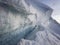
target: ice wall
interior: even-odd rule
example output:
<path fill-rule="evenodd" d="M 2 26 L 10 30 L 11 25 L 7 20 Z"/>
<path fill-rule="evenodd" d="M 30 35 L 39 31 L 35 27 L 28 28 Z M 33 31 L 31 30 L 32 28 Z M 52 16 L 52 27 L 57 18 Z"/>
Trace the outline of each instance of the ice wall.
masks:
<path fill-rule="evenodd" d="M 38 17 L 37 15 L 39 22 L 38 20 L 38 24 L 44 23 L 43 24 L 43 26 L 46 25 L 45 27 L 47 27 L 51 29 L 53 31 L 60 35 L 59 31 L 60 33 L 60 26 L 53 18 L 52 20 L 51 14 L 52 14 L 54 10 L 49 7 L 50 6 L 45 5 L 38 1 L 34 0 L 29 0 L 31 1 L 27 1 L 29 2 L 34 6 L 35 6 L 36 9 L 37 7 L 37 11 L 35 11 L 39 13 L 37 13 Z M 56 27 L 56 28 L 55 29 L 55 27 Z"/>
<path fill-rule="evenodd" d="M 20 39 L 26 36 L 26 34 L 30 33 L 33 30 L 35 29 L 35 26 L 32 24 L 33 23 L 28 17 L 27 15 L 29 15 L 30 13 L 29 11 L 27 12 L 27 10 L 29 10 L 29 9 L 26 9 L 28 7 L 25 5 L 25 2 L 21 0 L 22 2 L 21 2 L 22 4 L 20 4 L 20 7 L 18 7 L 18 5 L 16 5 L 16 7 L 14 5 L 15 5 L 14 1 L 16 2 L 16 0 L 13 1 L 13 4 L 10 1 L 12 0 L 9 1 L 9 0 L 0 0 L 0 1 L 2 1 L 2 2 L 0 2 L 0 45 L 16 45 L 20 41 Z M 19 9 L 16 8 L 19 8 Z M 24 11 L 24 10 L 26 10 Z M 10 2 L 10 3 L 9 2 Z M 9 4 L 8 4 L 9 3 Z M 11 5 L 10 4 L 11 4 Z M 26 7 L 25 7 L 26 6 Z M 20 9 L 20 10 L 19 9 Z M 18 10 L 19 10 L 19 11 Z M 26 12 L 26 13 L 25 13 Z"/>
<path fill-rule="evenodd" d="M 60 39 L 60 35 L 59 32 L 60 32 L 60 25 L 57 22 L 51 18 L 51 15 L 53 11 L 54 10 L 47 6 L 47 5 L 45 5 L 35 0 L 33 1 L 33 0 L 28 1 L 31 4 L 31 9 L 34 14 L 37 15 L 37 22 L 36 23 L 37 25 L 40 25 L 38 27 L 40 26 L 42 29 L 40 29 L 40 30 L 45 30 L 43 29 L 44 28 L 50 31 L 50 33 L 51 33 L 56 36 L 56 37 Z M 29 36 L 27 36 L 28 39 L 34 39 L 33 36 L 37 31 L 40 31 L 38 29 L 33 31 L 31 34 L 29 34 L 31 38 L 29 38 Z M 32 33 L 33 35 L 31 36 Z M 32 9 L 33 8 L 33 10 Z M 34 32 L 36 32 L 34 33 Z M 55 27 L 56 27 L 56 28 Z M 33 34 L 34 33 L 34 34 Z"/>
<path fill-rule="evenodd" d="M 1 26 L 0 31 L 0 45 L 15 45 L 19 42 L 21 38 L 29 39 L 33 39 L 37 31 L 41 31 L 45 29 L 54 30 L 54 27 L 53 29 L 54 26 L 55 25 L 56 26 L 57 25 L 58 27 L 57 23 L 54 22 L 53 19 L 52 20 L 50 16 L 52 12 L 52 9 L 45 5 L 41 3 L 39 5 L 39 2 L 35 1 L 35 2 L 31 0 L 31 1 L 27 3 L 26 1 L 26 4 L 24 0 L 12 0 L 14 1 L 8 0 L 10 1 L 6 0 L 7 1 L 3 0 L 0 0 L 0 10 L 1 8 L 0 12 L 1 16 L 0 14 L 0 28 Z M 53 27 L 50 25 L 54 24 L 53 26 Z M 51 26 L 52 28 L 50 28 Z M 57 31 L 57 28 L 56 29 Z"/>

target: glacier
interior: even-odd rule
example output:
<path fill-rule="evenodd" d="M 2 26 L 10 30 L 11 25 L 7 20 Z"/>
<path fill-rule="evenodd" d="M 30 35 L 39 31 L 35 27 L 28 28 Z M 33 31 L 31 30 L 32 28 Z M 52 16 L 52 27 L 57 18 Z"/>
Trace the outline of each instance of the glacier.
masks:
<path fill-rule="evenodd" d="M 51 15 L 53 11 L 53 9 L 46 5 L 45 5 L 42 3 L 36 0 L 0 0 L 0 45 L 60 45 L 60 26 L 56 21 L 51 18 Z"/>

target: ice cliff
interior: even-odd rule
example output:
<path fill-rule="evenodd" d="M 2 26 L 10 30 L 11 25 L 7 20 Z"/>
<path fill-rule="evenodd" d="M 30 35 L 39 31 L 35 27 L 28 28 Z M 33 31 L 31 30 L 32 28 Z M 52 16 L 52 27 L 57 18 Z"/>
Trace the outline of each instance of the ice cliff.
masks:
<path fill-rule="evenodd" d="M 59 36 L 60 32 L 59 34 L 60 30 L 60 25 L 55 21 L 51 18 L 51 15 L 53 11 L 53 9 L 52 9 L 46 5 L 43 4 L 35 0 L 36 1 L 32 0 L 0 0 L 0 45 L 59 45 L 60 43 L 60 34 Z M 56 29 L 55 27 L 56 25 Z"/>

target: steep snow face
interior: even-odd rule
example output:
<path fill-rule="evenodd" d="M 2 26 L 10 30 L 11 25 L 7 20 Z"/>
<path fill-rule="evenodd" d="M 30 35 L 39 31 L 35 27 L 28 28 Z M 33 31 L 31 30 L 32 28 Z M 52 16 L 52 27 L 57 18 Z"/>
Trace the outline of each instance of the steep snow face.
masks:
<path fill-rule="evenodd" d="M 42 2 L 42 3 L 47 5 L 51 7 L 53 10 L 54 8 L 52 15 L 51 15 L 54 20 L 56 20 L 60 25 L 60 19 L 57 18 L 60 18 L 60 0 L 38 0 L 36 1 Z"/>
<path fill-rule="evenodd" d="M 48 27 L 49 28 L 53 31 L 57 33 L 60 35 L 59 31 L 60 32 L 60 25 L 55 20 L 51 18 L 52 13 L 54 10 L 52 11 L 52 9 L 46 6 L 47 4 L 46 5 L 42 5 L 46 3 L 41 4 L 42 2 L 40 3 L 40 1 L 36 1 L 36 0 L 30 0 L 30 2 L 34 6 L 34 8 L 36 8 L 37 10 L 36 12 L 39 12 L 37 13 L 38 16 L 37 17 L 39 18 L 37 20 L 38 20 L 38 23 L 37 24 L 41 24 L 42 23 L 43 26 L 45 26 L 46 28 Z M 53 1 L 51 0 L 51 2 L 49 1 L 50 3 Z M 41 0 L 41 1 L 44 1 L 44 0 Z M 48 8 L 48 10 L 46 8 Z M 48 4 L 49 5 L 49 3 Z M 46 7 L 44 8 L 44 7 Z M 47 2 L 48 2 L 48 1 Z M 58 18 L 57 19 L 58 19 Z"/>
<path fill-rule="evenodd" d="M 56 27 L 58 24 L 57 23 L 54 23 L 54 21 L 51 19 L 51 13 L 53 12 L 51 10 L 48 10 L 46 11 L 46 9 L 45 10 L 40 10 L 37 7 L 33 7 L 37 5 L 34 5 L 30 7 L 32 11 L 30 11 L 37 15 L 37 23 L 36 24 L 41 26 L 42 25 L 44 27 L 44 30 L 43 29 L 41 29 L 40 30 L 38 28 L 33 31 L 32 31 L 32 33 L 27 36 L 26 39 L 22 39 L 22 41 L 20 42 L 20 45 L 60 45 L 60 40 L 57 37 L 60 37 L 60 36 L 57 36 L 58 34 L 56 35 L 56 33 L 55 32 L 54 33 L 53 32 L 52 33 L 50 31 L 52 31 L 52 29 L 51 30 L 49 26 L 54 27 L 54 26 L 51 26 L 53 23 Z M 35 36 L 35 40 L 26 40 L 26 39 L 31 39 L 32 38 L 33 39 L 34 36 Z M 41 9 L 44 9 L 44 8 L 41 8 Z M 47 32 L 46 30 L 48 30 Z M 37 35 L 35 36 L 35 34 Z M 38 27 L 41 28 L 41 27 Z M 31 36 L 29 37 L 29 36 Z M 39 7 L 40 8 L 40 7 Z M 50 20 L 51 20 L 51 21 Z M 41 25 L 40 25 L 41 24 Z M 45 30 L 46 29 L 46 30 Z M 42 31 L 41 30 L 42 30 Z M 45 30 L 45 31 L 44 30 Z M 37 32 L 37 33 L 36 33 Z"/>
<path fill-rule="evenodd" d="M 36 38 L 33 40 L 21 39 L 21 41 L 17 44 L 20 45 L 60 45 L 60 40 L 49 32 L 50 31 L 44 30 L 46 31 L 38 31 L 36 34 Z"/>
<path fill-rule="evenodd" d="M 32 22 L 32 23 L 34 22 L 35 23 L 36 22 L 36 19 L 35 19 L 35 14 L 34 14 L 31 12 L 32 10 L 30 10 L 31 8 L 29 8 L 30 6 L 28 4 L 26 4 L 25 0 L 20 0 L 21 1 L 21 4 L 20 4 L 20 9 L 22 9 L 20 10 L 21 12 L 18 12 L 17 10 L 14 9 L 11 9 L 11 7 L 9 6 L 9 4 L 8 5 L 7 4 L 4 4 L 4 2 L 8 2 L 9 3 L 9 1 L 4 1 L 4 0 L 2 0 L 2 3 L 1 6 L 3 6 L 3 7 L 0 7 L 1 10 L 0 13 L 2 15 L 0 17 L 2 18 L 0 20 L 1 20 L 1 24 L 0 25 L 2 29 L 5 29 L 3 27 L 5 27 L 7 25 L 7 28 L 9 28 L 15 30 L 16 28 L 23 26 L 26 24 L 26 25 L 29 25 Z M 4 20 L 6 20 L 6 21 L 8 24 L 5 24 L 5 21 Z M 29 18 L 32 17 L 33 19 Z M 26 10 L 26 11 L 23 11 L 23 10 Z M 33 15 L 33 16 L 30 15 Z M 23 8 L 22 7 L 23 6 Z M 25 13 L 25 12 L 27 12 Z M 30 14 L 30 13 L 32 13 Z M 27 15 L 29 15 L 27 16 Z M 3 18 L 3 17 L 5 17 Z M 1 3 L 1 2 L 0 2 Z M 13 3 L 14 4 L 14 3 Z M 17 6 L 18 7 L 18 6 Z M 3 12 L 3 13 L 2 13 Z M 6 18 L 6 19 L 5 19 Z M 3 24 L 4 23 L 4 24 Z M 34 24 L 35 25 L 35 24 Z M 7 30 L 7 29 L 6 29 Z M 7 32 L 7 31 L 6 32 Z"/>
<path fill-rule="evenodd" d="M 56 15 L 53 17 L 52 15 L 52 18 L 58 22 L 60 25 L 60 15 Z"/>
<path fill-rule="evenodd" d="M 44 8 L 38 7 L 35 6 L 37 5 L 33 6 L 35 5 L 30 5 L 30 11 L 32 12 L 33 16 L 31 17 L 35 16 L 35 18 L 29 18 L 32 20 L 36 22 L 36 24 L 40 25 L 38 24 L 40 24 L 46 27 L 47 26 L 49 25 L 49 20 L 51 16 L 50 16 L 52 12 L 52 10 L 48 9 L 50 10 L 44 11 L 47 9 L 43 10 L 42 9 Z"/>
<path fill-rule="evenodd" d="M 28 5 L 25 3 L 25 0 L 0 0 L 0 3 L 6 4 L 10 6 L 11 7 L 12 7 L 21 13 L 24 11 L 23 15 L 24 14 L 28 12 L 26 11 L 29 11 Z"/>
<path fill-rule="evenodd" d="M 33 2 L 28 4 L 24 1 L 26 0 L 11 0 L 13 1 L 9 0 L 11 1 L 6 0 L 6 3 L 5 0 L 2 0 L 2 2 L 0 2 L 1 3 L 1 7 L 0 8 L 1 8 L 0 12 L 1 16 L 0 14 L 0 22 L 1 20 L 0 24 L 1 22 L 0 27 L 1 27 L 0 30 L 0 36 L 1 34 L 0 41 L 0 45 L 17 45 L 18 42 L 23 38 L 29 39 L 33 39 L 33 35 L 34 37 L 35 35 L 38 31 L 42 31 L 43 32 L 39 32 L 42 34 L 39 34 L 40 36 L 40 38 L 42 38 L 42 40 L 46 41 L 41 36 L 42 35 L 42 36 L 47 38 L 50 36 L 46 37 L 48 35 L 43 35 L 46 34 L 45 30 L 44 32 L 43 30 L 48 27 L 50 27 L 47 25 L 50 25 L 49 18 L 50 20 L 50 15 L 52 11 L 52 9 L 51 11 L 49 7 L 47 10 L 46 6 L 44 7 L 45 6 L 41 7 L 43 5 L 40 6 L 39 4 L 37 8 L 37 5 L 34 3 L 36 2 Z M 40 41 L 38 40 L 37 40 L 32 42 L 37 44 L 36 45 L 40 44 L 36 42 Z M 38 35 L 37 33 L 37 37 L 39 40 Z M 43 41 L 41 42 L 45 44 Z M 27 42 L 29 42 L 28 40 Z M 42 28 L 43 27 L 45 28 Z"/>
<path fill-rule="evenodd" d="M 0 45 L 16 45 L 20 41 L 21 38 L 24 38 L 25 36 L 35 29 L 35 24 L 33 24 L 33 21 L 35 23 L 35 17 L 34 14 L 31 12 L 31 10 L 29 10 L 29 6 L 25 2 L 24 0 L 21 0 L 21 2 L 20 5 L 15 5 L 15 3 L 12 4 L 12 3 L 10 3 L 11 5 L 8 4 L 7 3 L 2 3 L 2 2 L 0 2 Z M 32 16 L 32 18 L 34 18 L 34 20 L 32 20 L 30 17 Z M 20 8 L 18 10 L 15 9 Z M 14 6 L 14 8 L 12 6 Z M 11 5 L 13 5 L 11 6 Z M 18 10 L 20 10 L 18 11 Z M 16 7 L 15 7 L 16 6 Z M 29 16 L 30 15 L 30 16 Z M 33 16 L 32 15 L 33 15 Z M 2 43 L 1 42 L 2 42 Z"/>

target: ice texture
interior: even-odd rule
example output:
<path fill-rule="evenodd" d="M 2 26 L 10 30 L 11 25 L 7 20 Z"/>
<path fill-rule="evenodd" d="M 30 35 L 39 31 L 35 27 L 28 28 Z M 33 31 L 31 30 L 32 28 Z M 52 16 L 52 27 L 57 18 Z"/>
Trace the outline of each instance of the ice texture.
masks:
<path fill-rule="evenodd" d="M 44 5 L 44 4 L 39 2 L 35 0 L 0 0 L 0 45 L 18 45 L 16 44 L 21 45 L 59 45 L 60 43 L 59 44 L 60 40 L 60 34 L 59 36 L 60 32 L 60 25 L 55 21 L 51 18 L 51 15 L 53 11 L 53 9 L 52 9 L 46 5 Z"/>
<path fill-rule="evenodd" d="M 60 45 L 60 41 L 57 37 L 53 35 L 48 31 L 44 30 L 45 31 L 38 31 L 36 34 L 36 38 L 33 40 L 21 39 L 21 41 L 17 44 L 20 45 Z"/>

